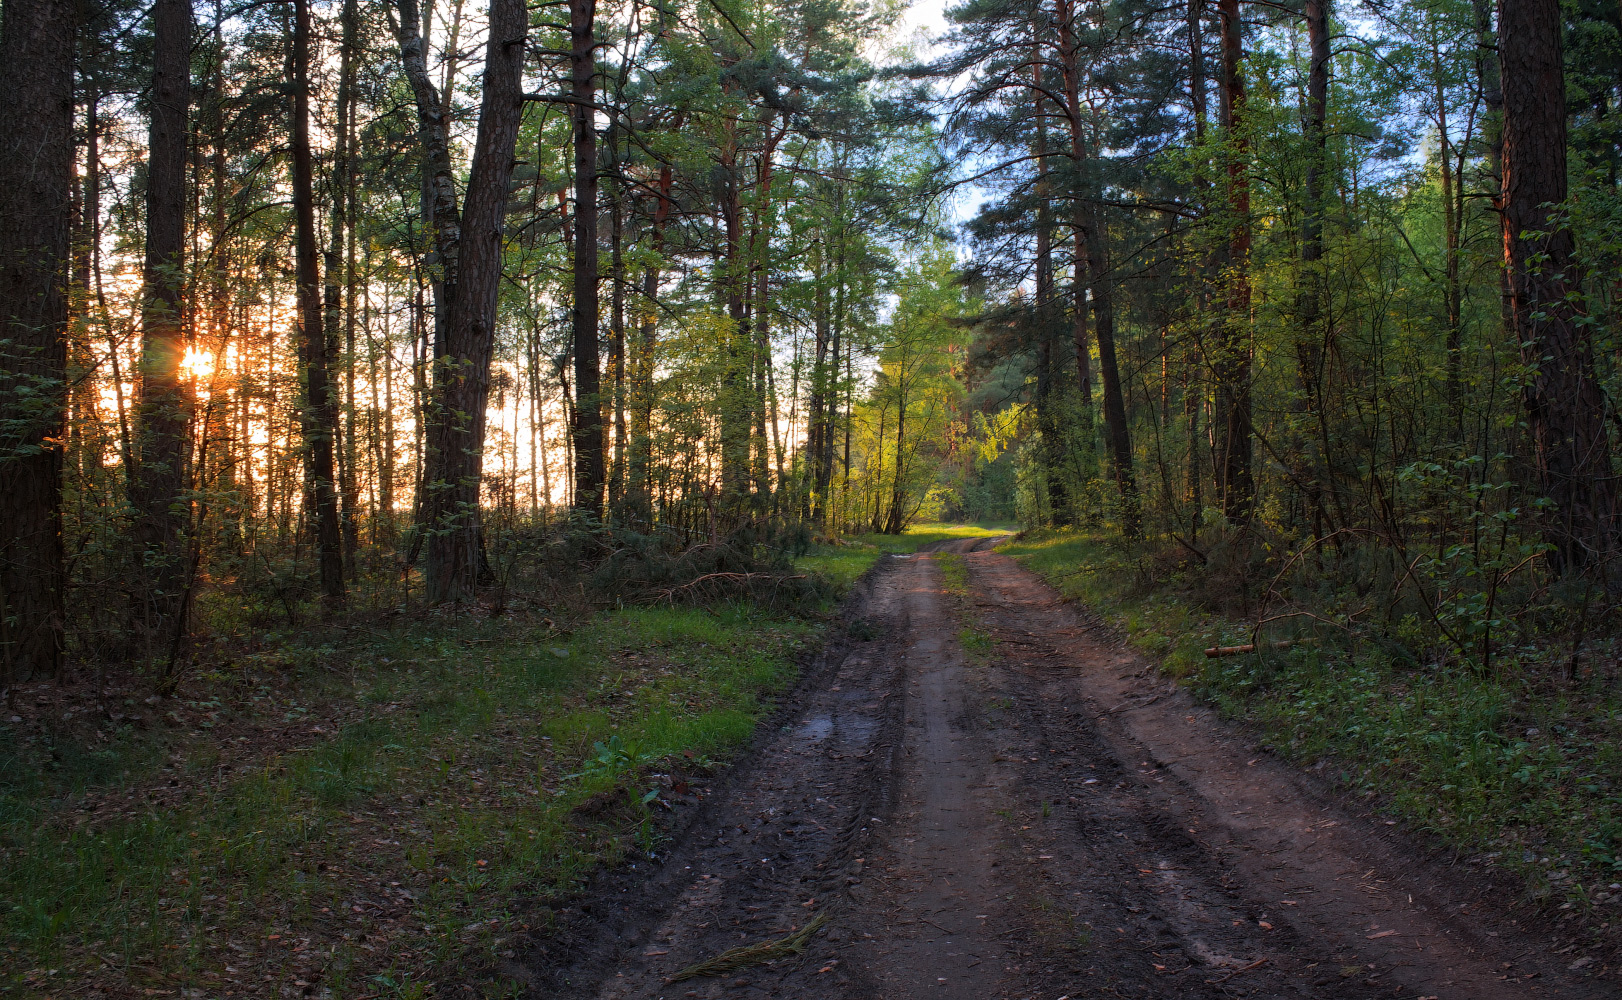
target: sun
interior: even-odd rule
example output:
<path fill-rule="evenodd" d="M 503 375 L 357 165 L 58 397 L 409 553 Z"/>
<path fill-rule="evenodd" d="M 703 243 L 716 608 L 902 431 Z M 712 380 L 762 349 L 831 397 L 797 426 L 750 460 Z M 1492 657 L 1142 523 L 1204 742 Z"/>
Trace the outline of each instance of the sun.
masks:
<path fill-rule="evenodd" d="M 213 353 L 201 347 L 194 346 L 187 349 L 180 365 L 181 373 L 199 381 L 207 380 L 213 373 L 215 366 L 215 359 Z"/>

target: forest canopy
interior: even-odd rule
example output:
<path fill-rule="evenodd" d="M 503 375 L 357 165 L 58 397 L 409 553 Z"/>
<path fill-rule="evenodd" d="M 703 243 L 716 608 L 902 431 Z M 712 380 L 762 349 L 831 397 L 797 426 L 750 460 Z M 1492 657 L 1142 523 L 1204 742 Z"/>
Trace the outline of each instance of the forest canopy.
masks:
<path fill-rule="evenodd" d="M 466 604 L 593 569 L 611 592 L 627 556 L 746 536 L 771 549 L 941 517 L 1084 527 L 1204 573 L 1242 605 L 1302 556 L 1335 594 L 1314 613 L 1334 626 L 1414 615 L 1422 655 L 1489 665 L 1506 628 L 1543 628 L 1614 593 L 1618 532 L 1613 446 L 1619 286 L 1622 29 L 1616 4 L 1543 0 L 1303 0 L 1299 3 L 963 0 L 936 39 L 901 39 L 902 8 L 853 0 L 786 3 L 404 0 L 223 4 L 6 0 L 0 19 L 0 185 L 1 683 L 58 675 L 71 663 L 138 662 L 168 677 L 188 661 L 211 616 L 334 614 L 347 605 Z"/>

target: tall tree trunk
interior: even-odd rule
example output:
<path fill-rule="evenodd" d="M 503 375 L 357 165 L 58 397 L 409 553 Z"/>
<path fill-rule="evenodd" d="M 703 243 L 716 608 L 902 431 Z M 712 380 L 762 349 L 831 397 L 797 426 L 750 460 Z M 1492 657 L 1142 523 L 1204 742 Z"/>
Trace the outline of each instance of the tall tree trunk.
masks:
<path fill-rule="evenodd" d="M 1453 146 L 1450 133 L 1443 63 L 1438 38 L 1438 26 L 1432 13 L 1430 26 L 1430 46 L 1439 144 L 1438 157 L 1442 192 L 1444 258 L 1443 277 L 1444 345 L 1446 353 L 1445 366 L 1445 397 L 1448 411 L 1462 444 L 1462 344 L 1463 326 L 1459 252 L 1462 219 L 1456 209 L 1455 186 L 1463 180 L 1453 172 Z"/>
<path fill-rule="evenodd" d="M 1136 482 L 1130 431 L 1127 420 L 1116 349 L 1112 282 L 1107 235 L 1095 209 L 1090 207 L 1087 213 L 1088 254 L 1091 272 L 1091 293 L 1099 355 L 1099 365 L 1106 435 L 1111 459 L 1111 468 L 1121 500 L 1121 522 L 1123 535 L 1129 539 L 1138 538 L 1141 525 L 1140 503 Z"/>
<path fill-rule="evenodd" d="M 646 524 L 652 524 L 653 510 L 649 477 L 652 454 L 652 417 L 655 400 L 653 380 L 656 351 L 657 324 L 664 232 L 672 205 L 673 171 L 669 164 L 660 164 L 658 192 L 650 229 L 649 260 L 643 275 L 642 310 L 632 388 L 632 429 L 630 441 L 629 477 L 639 515 Z"/>
<path fill-rule="evenodd" d="M 839 406 L 843 345 L 845 274 L 845 235 L 841 221 L 845 191 L 843 179 L 837 177 L 832 222 L 834 248 L 832 279 L 834 283 L 829 321 L 831 332 L 827 333 L 829 346 L 829 361 L 825 373 L 825 397 L 819 442 L 821 452 L 816 458 L 817 466 L 816 477 L 818 501 L 817 522 L 825 525 L 829 518 L 833 470 L 836 451 L 836 416 Z M 846 465 L 848 470 L 848 448 Z"/>
<path fill-rule="evenodd" d="M 572 437 L 574 453 L 574 506 L 585 513 L 601 515 L 605 485 L 604 427 L 600 380 L 599 343 L 597 165 L 595 118 L 595 24 L 596 0 L 569 0 L 571 47 L 571 113 L 574 122 L 575 194 L 572 329 L 576 403 L 573 410 Z"/>
<path fill-rule="evenodd" d="M 1321 262 L 1323 255 L 1324 182 L 1328 164 L 1326 123 L 1329 62 L 1331 57 L 1329 34 L 1329 0 L 1306 0 L 1304 10 L 1309 42 L 1309 71 L 1304 126 L 1306 149 L 1298 297 L 1299 330 L 1296 343 L 1299 386 L 1306 406 L 1310 409 L 1316 406 L 1322 338 L 1319 328 L 1323 307 L 1324 278 Z"/>
<path fill-rule="evenodd" d="M 0 157 L 0 323 L 0 490 L 5 514 L 0 532 L 0 686 L 62 671 L 65 569 L 61 516 L 63 455 L 59 446 L 65 385 L 74 146 L 73 53 L 78 5 L 70 0 L 6 0 L 0 13 Z"/>
<path fill-rule="evenodd" d="M 904 531 L 906 516 L 904 506 L 905 494 L 904 483 L 905 471 L 906 413 L 907 401 L 905 363 L 905 358 L 898 368 L 897 389 L 897 405 L 898 413 L 895 450 L 895 469 L 888 512 L 884 529 L 886 534 L 899 535 Z"/>
<path fill-rule="evenodd" d="M 445 354 L 450 313 L 457 294 L 461 235 L 461 221 L 450 151 L 445 103 L 429 76 L 427 66 L 427 44 L 422 32 L 424 17 L 416 0 L 395 0 L 392 10 L 399 15 L 392 25 L 400 49 L 402 68 L 412 92 L 417 115 L 421 209 L 425 252 L 424 260 L 433 306 L 432 322 L 421 331 L 424 348 L 416 373 L 418 411 L 415 432 L 419 459 L 414 514 L 416 524 L 406 562 L 414 563 L 425 540 L 425 530 L 437 499 L 430 494 L 437 488 L 434 481 L 423 474 L 426 469 L 425 424 L 432 419 L 429 388 L 442 378 L 441 361 Z"/>
<path fill-rule="evenodd" d="M 1215 365 L 1222 423 L 1220 449 L 1222 501 L 1224 514 L 1233 525 L 1247 523 L 1252 515 L 1255 493 L 1252 469 L 1252 434 L 1249 317 L 1251 299 L 1249 265 L 1251 241 L 1248 160 L 1248 141 L 1245 135 L 1245 86 L 1242 68 L 1242 26 L 1238 0 L 1219 0 L 1222 42 L 1222 110 L 1226 140 L 1229 227 L 1228 296 Z"/>
<path fill-rule="evenodd" d="M 626 359 L 625 287 L 627 279 L 623 247 L 623 212 L 624 186 L 613 181 L 610 192 L 611 303 L 610 309 L 611 367 L 613 386 L 613 447 L 609 492 L 609 507 L 617 516 L 623 516 L 627 471 Z"/>
<path fill-rule="evenodd" d="M 749 490 L 751 417 L 749 373 L 752 343 L 745 301 L 747 270 L 743 245 L 741 196 L 736 135 L 729 135 L 719 157 L 724 186 L 719 207 L 724 237 L 722 268 L 723 293 L 731 326 L 723 346 L 722 397 L 720 401 L 721 475 L 724 504 L 729 514 L 743 506 Z"/>
<path fill-rule="evenodd" d="M 1127 422 L 1115 343 L 1112 282 L 1109 263 L 1108 235 L 1103 227 L 1098 208 L 1100 198 L 1088 158 L 1088 124 L 1080 92 L 1079 47 L 1074 21 L 1074 9 L 1069 0 L 1060 0 L 1057 6 L 1060 60 L 1071 158 L 1073 167 L 1072 224 L 1075 231 L 1075 253 L 1076 311 L 1074 336 L 1084 412 L 1090 417 L 1091 381 L 1087 354 L 1085 305 L 1089 289 L 1097 338 L 1106 438 L 1109 449 L 1111 471 L 1122 499 L 1122 532 L 1129 538 L 1137 538 L 1141 525 L 1129 426 Z"/>
<path fill-rule="evenodd" d="M 1304 181 L 1299 275 L 1297 282 L 1297 309 L 1299 326 L 1295 339 L 1298 399 L 1296 408 L 1310 419 L 1321 419 L 1322 362 L 1329 333 L 1323 321 L 1327 284 L 1323 263 L 1324 237 L 1325 180 L 1328 169 L 1326 121 L 1328 83 L 1331 54 L 1329 28 L 1330 0 L 1305 0 L 1304 10 L 1309 42 L 1309 69 L 1303 130 L 1306 141 L 1306 167 Z M 1320 473 L 1323 456 L 1312 454 L 1315 435 L 1308 433 L 1294 439 L 1304 457 L 1297 478 L 1303 483 L 1317 523 L 1325 521 Z"/>
<path fill-rule="evenodd" d="M 1036 409 L 1038 426 L 1042 436 L 1043 467 L 1051 521 L 1056 527 L 1070 524 L 1070 504 L 1062 473 L 1065 454 L 1065 445 L 1056 390 L 1058 364 L 1054 355 L 1054 341 L 1058 326 L 1054 296 L 1054 273 L 1052 255 L 1051 179 L 1048 166 L 1048 136 L 1042 67 L 1043 47 L 1037 42 L 1032 45 L 1033 114 L 1036 126 L 1033 152 L 1036 158 L 1035 277 L 1035 300 L 1034 321 L 1037 349 Z"/>
<path fill-rule="evenodd" d="M 344 0 L 341 10 L 340 63 L 337 109 L 336 148 L 333 162 L 331 228 L 325 266 L 327 307 L 326 334 L 329 350 L 334 353 L 341 336 L 345 387 L 342 411 L 344 419 L 343 445 L 340 478 L 341 521 L 345 564 L 353 575 L 359 523 L 358 452 L 356 417 L 356 306 L 357 282 L 354 239 L 356 189 L 354 119 L 358 17 L 356 0 Z"/>
<path fill-rule="evenodd" d="M 1561 8 L 1558 0 L 1502 0 L 1498 33 L 1503 93 L 1503 231 L 1505 267 L 1509 276 L 1512 312 L 1527 376 L 1523 394 L 1541 492 L 1555 504 L 1543 526 L 1553 569 L 1558 573 L 1606 563 L 1614 553 L 1617 525 L 1616 499 L 1609 441 L 1604 423 L 1606 402 L 1595 376 L 1592 342 L 1587 327 L 1581 324 L 1570 296 L 1582 286 L 1572 236 L 1558 212 L 1567 195 L 1566 133 Z"/>
<path fill-rule="evenodd" d="M 149 638 L 158 639 L 184 628 L 185 556 L 183 540 L 191 395 L 181 373 L 187 338 L 184 318 L 187 126 L 190 100 L 190 52 L 193 21 L 190 0 L 157 0 L 152 12 L 154 65 L 151 89 L 146 204 L 146 243 L 143 273 L 143 334 L 137 392 L 138 459 L 136 535 L 144 577 L 138 601 Z"/>
<path fill-rule="evenodd" d="M 1076 188 L 1071 197 L 1071 223 L 1074 241 L 1072 289 L 1073 301 L 1072 345 L 1077 367 L 1080 413 L 1084 426 L 1090 427 L 1092 419 L 1092 373 L 1087 314 L 1088 304 L 1088 286 L 1086 192 L 1082 189 L 1085 163 L 1085 111 L 1082 100 L 1080 78 L 1079 40 L 1075 28 L 1075 12 L 1072 0 L 1056 0 L 1059 52 L 1065 101 L 1064 109 L 1069 137 L 1069 148 Z"/>
<path fill-rule="evenodd" d="M 402 67 L 412 91 L 417 114 L 423 224 L 426 231 L 427 260 L 434 308 L 432 345 L 435 360 L 443 356 L 451 304 L 456 295 L 461 227 L 444 102 L 428 75 L 426 43 L 421 33 L 422 16 L 415 0 L 394 0 L 399 17 L 393 27 L 401 50 Z"/>
<path fill-rule="evenodd" d="M 819 237 L 811 244 L 812 317 L 814 348 L 808 405 L 808 423 L 806 443 L 807 477 L 805 510 L 814 523 L 822 524 L 826 513 L 825 496 L 826 485 L 822 477 L 824 446 L 829 430 L 826 412 L 830 388 L 828 355 L 830 331 L 827 280 L 827 258 L 825 240 Z"/>
<path fill-rule="evenodd" d="M 1472 0 L 1477 42 L 1473 61 L 1478 85 L 1485 108 L 1481 124 L 1483 137 L 1487 145 L 1489 179 L 1493 208 L 1502 213 L 1503 169 L 1503 96 L 1500 59 L 1497 50 L 1497 37 L 1493 23 L 1493 0 Z M 1501 331 L 1507 340 L 1513 334 L 1515 325 L 1507 270 L 1498 268 Z"/>
<path fill-rule="evenodd" d="M 310 48 L 311 18 L 308 0 L 294 0 L 295 19 L 293 28 L 292 53 L 294 95 L 291 148 L 296 235 L 296 273 L 301 352 L 304 365 L 304 391 L 300 414 L 308 480 L 314 497 L 320 582 L 324 599 L 331 608 L 343 605 L 345 594 L 342 545 L 334 461 L 334 433 L 339 417 L 330 378 L 331 344 L 325 330 L 315 222 L 312 155 L 310 145 Z"/>
<path fill-rule="evenodd" d="M 1205 403 L 1206 394 L 1202 384 L 1195 379 L 1196 360 L 1202 352 L 1203 336 L 1196 336 L 1185 353 L 1184 368 L 1184 411 L 1186 423 L 1186 446 L 1185 495 L 1189 505 L 1189 545 L 1196 545 L 1204 506 L 1199 419 Z M 1189 92 L 1193 116 L 1194 144 L 1198 155 L 1203 157 L 1207 111 L 1206 77 L 1203 24 L 1203 0 L 1189 0 L 1187 27 L 1189 51 Z M 1193 322 L 1197 332 L 1204 324 L 1204 314 L 1209 304 L 1208 285 L 1204 266 L 1197 260 L 1191 268 L 1196 291 L 1196 308 Z M 1194 182 L 1203 210 L 1209 185 L 1204 170 L 1199 169 L 1197 159 Z"/>
<path fill-rule="evenodd" d="M 427 541 L 426 598 L 431 603 L 471 600 L 482 568 L 480 493 L 490 375 L 503 266 L 503 226 L 522 111 L 528 11 L 522 0 L 492 0 L 478 130 L 466 193 L 458 287 L 448 332 L 444 379 L 436 381 L 429 434 L 430 477 L 434 485 L 435 503 Z"/>

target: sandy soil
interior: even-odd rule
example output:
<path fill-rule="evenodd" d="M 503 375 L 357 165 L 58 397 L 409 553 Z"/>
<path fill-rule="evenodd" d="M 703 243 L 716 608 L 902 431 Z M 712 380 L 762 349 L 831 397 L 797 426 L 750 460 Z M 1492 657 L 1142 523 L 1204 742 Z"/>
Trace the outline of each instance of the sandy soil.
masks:
<path fill-rule="evenodd" d="M 1550 998 L 1617 996 L 1615 972 L 1578 954 L 1553 955 L 1543 927 L 1523 927 L 1466 872 L 1418 849 L 1397 831 L 1328 794 L 1312 777 L 1268 757 L 1110 638 L 1080 610 L 981 540 L 945 545 L 964 554 L 972 586 L 968 601 L 947 593 L 931 556 L 888 557 L 853 604 L 851 636 L 812 667 L 782 725 L 697 813 L 656 868 L 606 875 L 585 899 L 556 915 L 558 930 L 506 970 L 538 995 L 623 1000 L 684 997 L 1063 998 L 1101 997 Z M 676 978 L 681 971 L 733 949 L 790 937 L 825 913 L 804 951 L 710 976 Z M 967 626 L 995 639 L 991 654 L 969 656 L 958 641 Z"/>

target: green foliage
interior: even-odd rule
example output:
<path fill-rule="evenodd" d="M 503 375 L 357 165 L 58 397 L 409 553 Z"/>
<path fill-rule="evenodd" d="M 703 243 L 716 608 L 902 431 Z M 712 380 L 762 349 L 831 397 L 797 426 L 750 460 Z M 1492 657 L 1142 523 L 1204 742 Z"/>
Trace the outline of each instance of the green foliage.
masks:
<path fill-rule="evenodd" d="M 1347 787 L 1378 797 L 1382 809 L 1462 847 L 1524 872 L 1535 891 L 1579 889 L 1584 878 L 1611 879 L 1619 867 L 1618 831 L 1622 831 L 1622 749 L 1622 706 L 1612 681 L 1598 672 L 1568 689 L 1538 684 L 1537 674 L 1504 668 L 1485 673 L 1469 661 L 1449 665 L 1416 662 L 1401 643 L 1376 632 L 1319 629 L 1318 642 L 1238 656 L 1207 658 L 1203 648 L 1251 642 L 1252 622 L 1204 610 L 1196 601 L 1202 569 L 1190 566 L 1163 576 L 1144 576 L 1144 555 L 1125 550 L 1097 533 L 1035 531 L 1001 547 L 1074 599 L 1083 601 L 1123 629 L 1131 643 L 1228 715 L 1256 727 L 1269 745 L 1290 760 L 1325 771 Z M 1425 649 L 1424 630 L 1409 618 L 1406 644 Z"/>
<path fill-rule="evenodd" d="M 605 613 L 561 640 L 542 627 L 452 620 L 324 647 L 315 664 L 346 657 L 347 721 L 336 731 L 254 759 L 241 771 L 218 769 L 231 760 L 203 743 L 164 747 L 173 737 L 131 734 L 92 755 L 42 767 L 49 748 L 24 746 L 0 729 L 8 783 L 0 787 L 0 851 L 27 862 L 0 866 L 0 931 L 17 956 L 5 982 L 33 967 L 93 959 L 87 948 L 140 957 L 189 982 L 210 967 L 224 941 L 263 938 L 265 923 L 285 929 L 348 897 L 350 877 L 365 872 L 411 873 L 417 942 L 433 964 L 463 956 L 471 931 L 504 914 L 517 893 L 532 899 L 569 891 L 597 865 L 658 846 L 648 775 L 652 767 L 710 768 L 745 745 L 769 699 L 794 677 L 793 654 L 812 635 L 809 623 L 736 603 L 706 610 L 662 606 Z M 178 806 L 139 805 L 78 820 L 75 796 L 111 802 L 169 781 L 194 791 Z M 579 812 L 594 796 L 624 796 L 629 812 Z M 365 954 L 346 945 L 330 967 L 365 963 Z M 283 712 L 301 734 L 309 725 L 296 704 Z M 361 819 L 378 814 L 405 816 L 379 829 Z"/>

